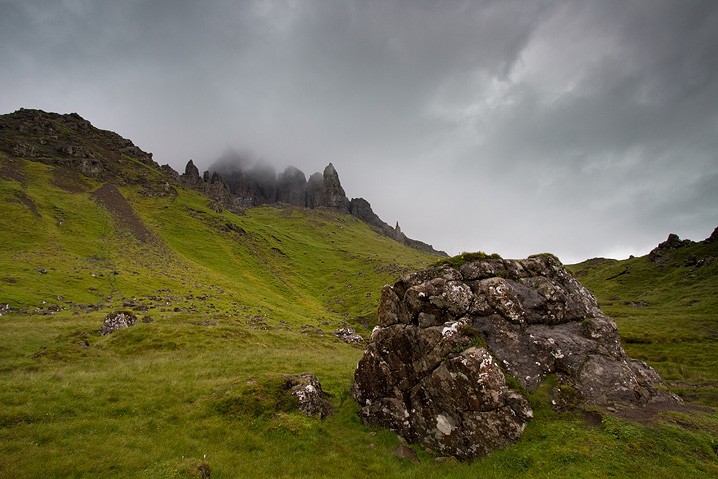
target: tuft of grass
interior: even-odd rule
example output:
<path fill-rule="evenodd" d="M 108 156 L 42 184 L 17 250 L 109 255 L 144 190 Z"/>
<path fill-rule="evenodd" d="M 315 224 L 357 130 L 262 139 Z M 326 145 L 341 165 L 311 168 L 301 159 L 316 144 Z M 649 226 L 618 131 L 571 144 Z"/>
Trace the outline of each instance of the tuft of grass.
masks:
<path fill-rule="evenodd" d="M 448 258 L 439 259 L 435 264 L 436 266 L 447 265 L 457 268 L 466 263 L 474 261 L 490 259 L 502 259 L 501 256 L 496 253 L 488 254 L 480 251 L 478 252 L 462 252 L 461 254 Z"/>

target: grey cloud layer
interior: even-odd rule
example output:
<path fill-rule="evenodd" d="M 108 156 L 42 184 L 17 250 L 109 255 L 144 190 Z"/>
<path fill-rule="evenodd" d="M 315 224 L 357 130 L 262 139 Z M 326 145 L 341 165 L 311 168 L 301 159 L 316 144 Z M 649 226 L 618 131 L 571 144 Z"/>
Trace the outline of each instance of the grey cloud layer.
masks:
<path fill-rule="evenodd" d="M 551 250 L 567 261 L 591 256 L 641 254 L 672 231 L 699 240 L 718 224 L 718 3 L 711 1 L 391 1 L 127 1 L 123 2 L 0 0 L 0 64 L 13 66 L 0 70 L 2 112 L 31 106 L 60 112 L 77 111 L 100 127 L 116 130 L 178 169 L 190 158 L 205 167 L 230 147 L 273 161 L 279 170 L 292 163 L 306 171 L 320 170 L 331 161 L 336 165 L 349 196 L 365 196 L 385 221 L 400 220 L 406 233 L 450 251 L 483 249 L 514 257 Z"/>

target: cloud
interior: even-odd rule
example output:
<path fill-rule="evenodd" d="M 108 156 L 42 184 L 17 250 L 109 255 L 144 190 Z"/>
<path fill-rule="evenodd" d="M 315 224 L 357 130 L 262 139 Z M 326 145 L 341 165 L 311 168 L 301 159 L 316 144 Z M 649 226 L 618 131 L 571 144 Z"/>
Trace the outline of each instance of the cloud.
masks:
<path fill-rule="evenodd" d="M 232 1 L 74 1 L 3 0 L 0 21 L 0 53 L 3 112 L 29 106 L 62 112 L 77 111 L 100 127 L 116 131 L 180 170 L 189 158 L 205 169 L 230 148 L 270 161 L 279 172 L 292 163 L 307 172 L 319 171 L 333 161 L 348 195 L 366 197 L 385 222 L 399 220 L 407 234 L 452 252 L 483 249 L 514 257 L 547 250 L 573 261 L 617 251 L 641 254 L 672 231 L 700 240 L 718 224 L 718 170 L 718 5 L 711 0 L 505 1 Z"/>

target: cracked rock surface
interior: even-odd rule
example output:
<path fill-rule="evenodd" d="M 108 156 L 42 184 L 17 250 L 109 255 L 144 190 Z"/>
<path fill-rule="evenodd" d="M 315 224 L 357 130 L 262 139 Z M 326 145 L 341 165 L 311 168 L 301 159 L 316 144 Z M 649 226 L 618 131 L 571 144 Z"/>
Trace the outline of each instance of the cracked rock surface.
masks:
<path fill-rule="evenodd" d="M 552 392 L 555 406 L 590 404 L 605 406 L 623 404 L 639 405 L 654 401 L 680 401 L 669 393 L 657 373 L 644 363 L 629 358 L 621 347 L 615 322 L 601 312 L 594 296 L 573 277 L 554 256 L 542 255 L 522 260 L 485 259 L 466 263 L 457 268 L 443 266 L 404 276 L 393 286 L 384 286 L 379 311 L 379 323 L 357 367 L 352 394 L 361 406 L 360 415 L 365 424 L 392 429 L 407 440 L 439 453 L 465 459 L 485 455 L 518 439 L 533 414 L 528 401 L 515 387 L 532 392 L 550 375 L 555 376 L 557 385 Z"/>

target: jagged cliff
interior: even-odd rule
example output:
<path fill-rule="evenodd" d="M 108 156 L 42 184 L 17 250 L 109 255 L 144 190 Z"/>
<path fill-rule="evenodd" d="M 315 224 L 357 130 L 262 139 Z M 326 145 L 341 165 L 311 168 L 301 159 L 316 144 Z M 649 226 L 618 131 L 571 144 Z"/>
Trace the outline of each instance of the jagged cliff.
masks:
<path fill-rule="evenodd" d="M 143 186 L 141 193 L 146 196 L 176 195 L 173 185 L 178 183 L 206 194 L 213 202 L 214 209 L 224 208 L 237 213 L 252 207 L 278 203 L 307 208 L 330 208 L 343 213 L 351 214 L 373 226 L 378 232 L 412 248 L 438 255 L 446 255 L 427 244 L 407 237 L 401 231 L 386 224 L 373 212 L 369 203 L 360 198 L 349 201 L 331 162 L 322 173 L 315 173 L 307 179 L 302 171 L 292 166 L 278 175 L 270 165 L 258 164 L 247 170 L 215 168 L 202 174 L 191 159 L 181 175 L 167 165 L 160 165 L 153 160 L 152 154 L 142 150 L 131 141 L 113 132 L 99 129 L 76 113 L 61 114 L 32 109 L 21 109 L 16 112 L 0 116 L 0 150 L 12 158 L 24 158 L 76 171 L 87 177 L 102 181 L 112 181 L 118 185 L 139 184 Z"/>
<path fill-rule="evenodd" d="M 352 215 L 369 224 L 382 234 L 400 243 L 419 250 L 444 256 L 445 252 L 435 250 L 431 245 L 407 237 L 401 230 L 398 224 L 392 227 L 379 218 L 373 211 L 369 202 L 362 198 L 348 199 L 340 181 L 338 173 L 331 162 L 322 173 L 314 173 L 307 179 L 304 173 L 296 167 L 290 166 L 278 175 L 269 165 L 261 165 L 245 170 L 220 166 L 208 171 L 201 177 L 195 164 L 190 160 L 181 176 L 187 186 L 203 191 L 216 201 L 218 205 L 234 211 L 239 211 L 260 205 L 280 203 L 309 208 L 328 208 Z"/>

